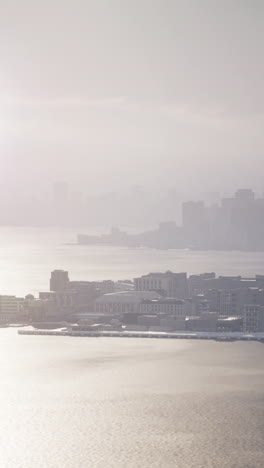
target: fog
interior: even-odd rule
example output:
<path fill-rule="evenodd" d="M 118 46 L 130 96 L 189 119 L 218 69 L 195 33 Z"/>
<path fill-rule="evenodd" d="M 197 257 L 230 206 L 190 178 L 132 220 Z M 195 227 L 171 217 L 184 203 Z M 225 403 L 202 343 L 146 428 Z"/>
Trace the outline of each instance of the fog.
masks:
<path fill-rule="evenodd" d="M 171 187 L 192 195 L 206 191 L 232 191 L 245 186 L 263 192 L 262 168 L 263 162 L 263 56 L 264 6 L 262 1 L 178 1 L 174 0 L 48 1 L 43 2 L 2 0 L 0 6 L 0 104 L 0 154 L 2 181 L 2 197 L 25 194 L 48 193 L 53 182 L 57 180 L 68 180 L 75 190 L 85 191 L 89 195 L 126 190 L 127 186 L 140 185 L 153 192 L 165 191 Z"/>

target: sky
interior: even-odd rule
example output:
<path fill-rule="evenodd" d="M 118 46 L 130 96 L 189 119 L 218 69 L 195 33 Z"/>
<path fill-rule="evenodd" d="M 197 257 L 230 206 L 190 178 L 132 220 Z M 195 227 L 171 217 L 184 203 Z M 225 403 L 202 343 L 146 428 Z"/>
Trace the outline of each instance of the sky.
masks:
<path fill-rule="evenodd" d="M 0 167 L 2 178 L 2 190 L 9 186 L 36 190 L 58 180 L 69 180 L 75 187 L 94 192 L 122 189 L 127 186 L 138 184 L 153 189 L 173 187 L 192 191 L 233 190 L 239 187 L 251 187 L 264 192 L 263 171 L 263 157 L 264 145 L 263 132 L 264 100 L 263 83 L 264 3 L 260 0 L 104 0 L 57 0 L 41 2 L 34 0 L 0 0 Z"/>

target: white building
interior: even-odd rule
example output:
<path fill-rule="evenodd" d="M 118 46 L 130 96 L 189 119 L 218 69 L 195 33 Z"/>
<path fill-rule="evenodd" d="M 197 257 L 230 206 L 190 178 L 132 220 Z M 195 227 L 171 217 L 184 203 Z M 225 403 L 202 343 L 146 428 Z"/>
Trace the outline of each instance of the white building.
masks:
<path fill-rule="evenodd" d="M 95 312 L 102 314 L 110 314 L 135 313 L 140 313 L 140 305 L 143 300 L 148 299 L 157 299 L 161 297 L 157 292 L 151 291 L 122 291 L 114 293 L 106 294 L 99 297 L 95 300 Z"/>
<path fill-rule="evenodd" d="M 19 303 L 18 299 L 14 296 L 10 296 L 2 295 L 0 297 L 0 323 L 6 323 L 4 324 L 12 323 L 16 322 L 16 321 L 18 317 L 19 307 Z"/>

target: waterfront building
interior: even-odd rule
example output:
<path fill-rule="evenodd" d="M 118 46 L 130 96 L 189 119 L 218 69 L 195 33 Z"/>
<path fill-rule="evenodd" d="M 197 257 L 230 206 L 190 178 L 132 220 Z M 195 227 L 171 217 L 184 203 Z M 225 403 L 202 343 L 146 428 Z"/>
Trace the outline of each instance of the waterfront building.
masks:
<path fill-rule="evenodd" d="M 174 298 L 161 298 L 159 299 L 146 299 L 141 302 L 140 307 L 140 311 L 142 314 L 146 314 L 150 315 L 154 313 L 155 314 L 167 314 L 176 317 L 185 317 L 186 313 L 183 300 L 178 300 Z"/>
<path fill-rule="evenodd" d="M 65 310 L 63 308 L 59 308 L 56 303 L 56 295 L 50 298 L 46 298 L 36 299 L 27 300 L 25 307 L 27 308 L 28 316 L 30 322 L 52 322 L 57 320 L 62 321 L 67 320 L 67 314 L 65 314 Z"/>
<path fill-rule="evenodd" d="M 228 316 L 230 317 L 223 316 L 219 316 L 219 317 L 217 321 L 217 331 L 230 332 L 241 332 L 243 327 L 243 319 L 240 315 L 240 317 L 236 317 Z"/>
<path fill-rule="evenodd" d="M 140 313 L 140 306 L 141 302 L 145 299 L 156 299 L 161 297 L 157 292 L 153 291 L 122 291 L 103 295 L 97 298 L 96 298 L 94 306 L 95 312 L 105 314 L 115 314 L 136 313 Z"/>
<path fill-rule="evenodd" d="M 208 312 L 210 313 L 205 313 L 198 317 L 193 316 L 191 317 L 186 318 L 186 329 L 190 331 L 216 331 L 217 327 L 217 324 L 218 314 L 213 312 Z"/>
<path fill-rule="evenodd" d="M 243 331 L 252 333 L 257 332 L 263 332 L 264 330 L 264 307 L 259 305 L 253 304 L 254 305 L 250 304 L 251 305 L 245 305 L 244 307 L 243 324 Z"/>
<path fill-rule="evenodd" d="M 186 322 L 185 318 L 183 319 L 178 318 L 174 316 L 167 316 L 165 317 L 160 319 L 160 327 L 164 329 L 164 330 L 173 331 L 182 331 L 186 330 Z"/>
<path fill-rule="evenodd" d="M 18 318 L 19 308 L 19 299 L 14 296 L 2 295 L 0 295 L 0 323 L 5 324 L 14 323 L 16 322 Z"/>
<path fill-rule="evenodd" d="M 215 311 L 222 315 L 237 316 L 243 316 L 243 308 L 245 304 L 253 304 L 264 305 L 264 290 L 256 287 L 241 287 L 239 288 L 230 290 L 228 289 L 212 289 L 207 291 L 206 296 L 210 305 L 210 310 Z M 242 281 L 240 284 L 243 285 Z"/>
<path fill-rule="evenodd" d="M 134 285 L 136 291 L 156 291 L 160 294 L 167 297 L 183 299 L 188 297 L 188 290 L 187 273 L 175 273 L 168 271 L 164 273 L 150 273 L 134 279 Z"/>
<path fill-rule="evenodd" d="M 241 314 L 241 308 L 243 304 L 242 301 L 242 295 L 243 289 L 231 290 L 227 290 L 211 289 L 207 291 L 206 296 L 210 305 L 210 309 L 217 312 L 222 315 L 228 316 L 228 315 L 232 316 Z"/>
<path fill-rule="evenodd" d="M 140 326 L 146 327 L 147 328 L 155 326 L 160 326 L 160 317 L 157 315 L 140 315 L 142 316 L 138 316 L 137 323 Z"/>
<path fill-rule="evenodd" d="M 70 281 L 68 271 L 56 270 L 51 273 L 50 286 L 51 293 L 41 293 L 40 299 L 53 299 L 56 310 L 57 308 L 56 314 L 65 315 L 65 318 L 68 314 L 72 315 L 83 312 L 93 311 L 95 299 L 103 294 L 114 292 L 115 287 L 114 282 L 110 280 L 100 281 Z"/>

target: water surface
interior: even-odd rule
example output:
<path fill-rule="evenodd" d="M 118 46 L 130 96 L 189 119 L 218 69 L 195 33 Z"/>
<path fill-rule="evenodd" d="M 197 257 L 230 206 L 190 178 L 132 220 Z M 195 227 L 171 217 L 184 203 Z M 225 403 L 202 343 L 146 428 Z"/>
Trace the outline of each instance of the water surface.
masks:
<path fill-rule="evenodd" d="M 69 244 L 75 242 L 78 229 L 24 228 L 0 228 L 0 294 L 12 294 L 23 295 L 30 293 L 37 295 L 39 291 L 46 291 L 49 287 L 50 272 L 54 269 L 65 269 L 69 271 L 72 279 L 77 280 L 131 279 L 134 277 L 154 271 L 164 271 L 171 270 L 177 272 L 185 271 L 190 274 L 213 271 L 219 274 L 240 274 L 246 276 L 253 276 L 257 273 L 264 274 L 264 252 L 234 252 L 173 250 L 165 251 L 144 248 L 140 249 L 94 246 L 78 246 Z"/>
<path fill-rule="evenodd" d="M 230 343 L 110 338 L 88 338 L 19 336 L 14 329 L 1 329 L 0 334 L 0 364 L 1 374 L 0 397 L 0 446 L 1 468 L 125 468 L 210 468 L 262 468 L 264 457 L 263 443 L 264 437 L 264 389 L 263 344 L 252 342 L 245 343 L 237 342 Z"/>

